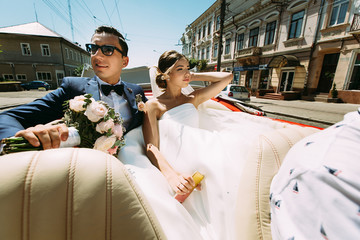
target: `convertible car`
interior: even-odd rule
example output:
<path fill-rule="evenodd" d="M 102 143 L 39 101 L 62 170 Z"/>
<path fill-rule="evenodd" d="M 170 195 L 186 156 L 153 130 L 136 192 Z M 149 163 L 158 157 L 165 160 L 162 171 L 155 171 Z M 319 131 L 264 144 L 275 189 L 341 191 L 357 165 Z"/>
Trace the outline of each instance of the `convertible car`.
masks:
<path fill-rule="evenodd" d="M 13 240 L 22 239 L 46 240 L 69 239 L 75 240 L 108 239 L 167 239 L 151 208 L 132 176 L 118 159 L 110 155 L 96 150 L 80 148 L 63 148 L 41 151 L 32 151 L 5 155 L 0 157 L 0 239 L 9 239 Z M 237 228 L 237 239 L 271 239 L 269 193 L 270 185 L 273 177 L 277 172 L 288 150 L 297 142 L 308 135 L 321 131 L 321 129 L 294 123 L 276 120 L 269 121 L 262 111 L 250 105 L 244 105 L 235 100 L 220 98 L 214 98 L 209 106 L 226 111 L 243 111 L 249 113 L 242 115 L 252 121 L 270 125 L 272 130 L 260 135 L 252 144 L 251 152 L 247 157 L 246 170 L 239 185 L 239 192 L 247 198 L 239 197 L 236 205 L 243 210 L 237 212 L 236 220 Z M 144 85 L 147 96 L 151 97 L 151 90 Z"/>

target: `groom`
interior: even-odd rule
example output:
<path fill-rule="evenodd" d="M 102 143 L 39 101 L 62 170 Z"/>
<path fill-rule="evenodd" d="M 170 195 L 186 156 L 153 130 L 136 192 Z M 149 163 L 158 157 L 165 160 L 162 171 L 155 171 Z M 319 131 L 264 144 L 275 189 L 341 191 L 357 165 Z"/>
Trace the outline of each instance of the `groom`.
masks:
<path fill-rule="evenodd" d="M 127 132 L 136 127 L 142 124 L 143 117 L 143 113 L 137 109 L 135 98 L 136 94 L 141 94 L 143 102 L 147 101 L 140 86 L 122 81 L 120 77 L 123 68 L 129 64 L 128 47 L 123 36 L 114 28 L 106 26 L 100 26 L 95 31 L 91 39 L 91 43 L 86 45 L 87 50 L 91 55 L 91 64 L 96 75 L 92 78 L 67 77 L 63 79 L 61 87 L 48 94 L 42 98 L 30 103 L 2 113 L 0 115 L 0 139 L 13 136 L 21 136 L 25 138 L 34 146 L 42 145 L 44 149 L 58 148 L 61 140 L 64 141 L 68 138 L 68 129 L 64 124 L 58 125 L 47 125 L 45 124 L 63 117 L 63 104 L 65 101 L 87 93 L 92 94 L 94 99 L 104 101 L 116 110 L 124 120 L 124 126 Z"/>

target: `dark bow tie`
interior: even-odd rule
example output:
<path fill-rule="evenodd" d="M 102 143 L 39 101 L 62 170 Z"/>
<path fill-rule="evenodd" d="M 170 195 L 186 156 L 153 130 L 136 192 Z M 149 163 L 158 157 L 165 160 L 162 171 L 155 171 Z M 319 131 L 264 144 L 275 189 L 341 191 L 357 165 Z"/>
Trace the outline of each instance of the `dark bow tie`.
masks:
<path fill-rule="evenodd" d="M 123 84 L 113 85 L 107 85 L 103 84 L 105 85 L 101 85 L 101 89 L 102 91 L 106 96 L 109 95 L 110 91 L 113 90 L 119 95 L 122 96 L 124 91 L 124 86 Z"/>

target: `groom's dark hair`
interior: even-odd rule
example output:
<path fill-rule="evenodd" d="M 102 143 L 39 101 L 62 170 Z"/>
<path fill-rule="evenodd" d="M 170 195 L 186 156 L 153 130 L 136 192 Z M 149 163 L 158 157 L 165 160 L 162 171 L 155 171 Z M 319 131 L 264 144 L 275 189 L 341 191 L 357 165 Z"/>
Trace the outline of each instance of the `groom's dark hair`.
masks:
<path fill-rule="evenodd" d="M 96 29 L 94 34 L 106 33 L 111 34 L 118 37 L 120 46 L 121 46 L 122 50 L 124 54 L 124 56 L 127 56 L 128 52 L 128 46 L 125 40 L 125 39 L 121 33 L 115 28 L 110 26 L 109 26 L 104 25 L 100 26 Z"/>

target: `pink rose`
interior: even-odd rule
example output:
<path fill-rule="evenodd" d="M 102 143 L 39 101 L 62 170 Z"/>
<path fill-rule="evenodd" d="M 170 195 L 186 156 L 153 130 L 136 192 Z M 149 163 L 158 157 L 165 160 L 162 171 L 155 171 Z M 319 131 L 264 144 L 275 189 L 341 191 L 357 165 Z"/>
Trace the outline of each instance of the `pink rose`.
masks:
<path fill-rule="evenodd" d="M 118 146 L 113 147 L 115 148 L 108 149 L 108 153 L 112 155 L 113 155 L 117 152 Z"/>
<path fill-rule="evenodd" d="M 99 150 L 104 152 L 108 152 L 108 150 L 112 148 L 115 143 L 117 139 L 118 138 L 114 135 L 109 136 L 111 137 L 102 136 L 98 138 L 95 142 L 94 147 L 94 149 Z"/>
<path fill-rule="evenodd" d="M 146 107 L 145 103 L 141 101 L 142 102 L 139 102 L 137 106 L 138 106 L 139 111 L 147 112 L 146 111 Z"/>
<path fill-rule="evenodd" d="M 108 132 L 109 129 L 113 129 L 114 127 L 114 123 L 113 119 L 110 119 L 105 122 L 103 121 L 97 124 L 96 127 L 96 131 L 100 133 L 103 133 Z"/>
<path fill-rule="evenodd" d="M 123 135 L 123 129 L 122 125 L 118 124 L 114 124 L 116 125 L 113 127 L 113 134 L 115 135 L 120 139 Z"/>
<path fill-rule="evenodd" d="M 69 108 L 74 111 L 77 112 L 83 111 L 86 109 L 82 106 L 86 103 L 85 102 L 84 100 L 86 99 L 82 94 L 81 96 L 77 96 L 73 99 L 69 100 Z"/>
<path fill-rule="evenodd" d="M 89 120 L 93 122 L 97 122 L 102 118 L 105 116 L 108 111 L 108 110 L 105 105 L 102 104 L 98 102 L 92 102 L 87 108 L 84 114 L 88 117 Z"/>

